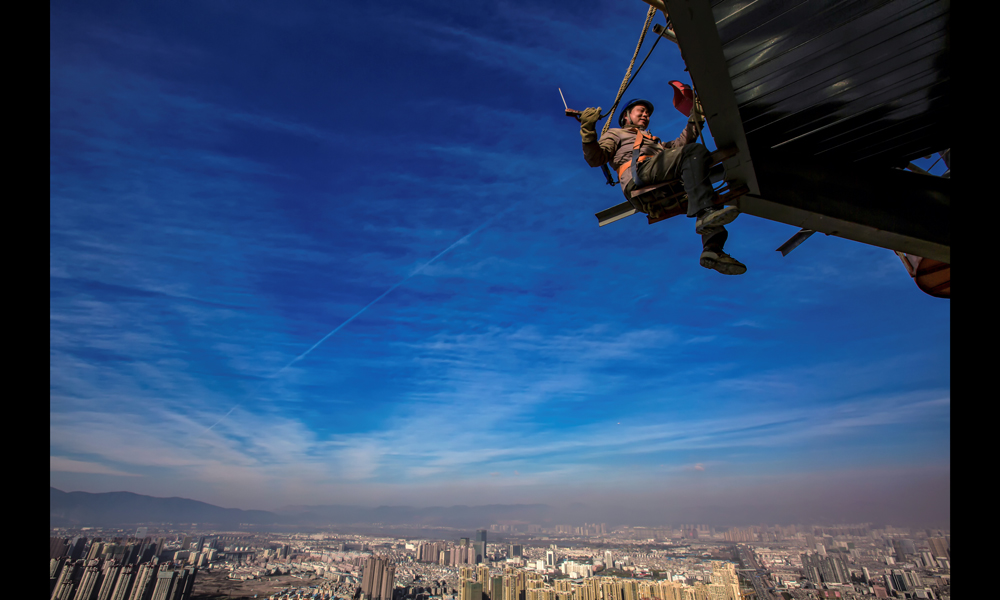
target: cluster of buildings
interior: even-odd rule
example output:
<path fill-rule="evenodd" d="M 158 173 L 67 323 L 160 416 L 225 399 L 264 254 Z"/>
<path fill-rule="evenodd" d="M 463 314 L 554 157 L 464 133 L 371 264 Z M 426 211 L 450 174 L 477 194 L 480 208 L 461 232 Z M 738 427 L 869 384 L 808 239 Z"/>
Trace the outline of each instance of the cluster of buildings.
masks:
<path fill-rule="evenodd" d="M 741 596 L 735 564 L 721 561 L 711 561 L 709 579 L 689 584 L 686 575 L 663 573 L 664 579 L 643 581 L 627 577 L 609 576 L 594 577 L 595 569 L 604 570 L 605 563 L 601 561 L 579 561 L 559 556 L 555 544 L 544 550 L 544 559 L 529 560 L 520 544 L 507 544 L 505 560 L 490 561 L 486 551 L 486 530 L 479 530 L 472 545 L 468 538 L 461 538 L 455 546 L 444 542 L 423 542 L 412 546 L 418 563 L 428 563 L 448 567 L 457 567 L 458 577 L 451 595 L 452 600 L 739 600 Z M 361 584 L 354 600 L 426 600 L 448 594 L 448 588 L 418 583 L 419 577 L 410 572 L 407 583 L 394 582 L 396 563 L 388 555 L 368 557 L 365 562 Z M 611 565 L 625 569 L 632 561 L 626 556 L 616 558 L 610 550 L 600 556 Z M 454 556 L 467 557 L 466 548 L 475 552 L 476 561 L 456 562 Z M 501 553 L 494 544 L 493 558 Z"/>
<path fill-rule="evenodd" d="M 460 576 L 460 594 L 458 600 L 679 600 L 737 600 L 741 598 L 738 578 L 734 563 L 716 561 L 711 564 L 711 580 L 706 582 L 696 582 L 692 585 L 668 579 L 645 581 L 614 576 L 583 577 L 576 579 L 550 579 L 539 572 L 508 566 L 499 571 L 492 570 L 486 565 L 479 565 L 475 570 L 468 568 Z"/>
<path fill-rule="evenodd" d="M 50 560 L 50 600 L 190 600 L 198 567 L 178 565 L 170 562 L 158 563 L 155 558 L 142 564 L 122 564 L 113 558 L 108 559 L 102 558 L 70 560 L 65 557 Z"/>
<path fill-rule="evenodd" d="M 133 537 L 105 539 L 80 536 L 70 538 L 50 537 L 50 600 L 186 600 L 190 597 L 199 567 L 205 567 L 223 554 L 219 550 L 229 541 L 224 536 L 212 538 L 186 536 L 179 540 L 167 540 L 163 536 L 156 539 L 145 536 L 145 528 L 140 528 Z M 249 548 L 227 547 L 232 553 L 249 552 Z"/>
<path fill-rule="evenodd" d="M 273 594 L 276 585 L 299 586 L 275 597 L 303 597 L 339 600 L 739 600 L 791 600 L 825 598 L 872 600 L 881 598 L 949 600 L 950 596 L 950 537 L 942 531 L 876 528 L 864 524 L 834 528 L 793 526 L 757 526 L 717 530 L 700 524 L 669 528 L 621 528 L 595 540 L 580 540 L 577 527 L 573 534 L 506 535 L 500 543 L 488 542 L 485 528 L 455 541 L 401 539 L 382 535 L 212 533 L 208 535 L 175 534 L 171 537 L 94 538 L 51 538 L 50 598 L 62 600 L 182 600 L 190 596 L 200 566 L 233 579 L 261 579 L 261 589 Z"/>
<path fill-rule="evenodd" d="M 466 538 L 460 538 L 456 544 L 443 541 L 419 543 L 416 547 L 416 561 L 423 563 L 431 563 L 450 566 L 473 565 L 489 561 L 497 557 L 496 553 L 489 555 L 487 551 L 487 530 L 477 530 L 474 539 Z M 521 557 L 523 553 L 523 546 L 519 544 L 509 544 L 508 549 L 508 557 Z"/>
<path fill-rule="evenodd" d="M 753 553 L 777 594 L 786 594 L 792 598 L 813 598 L 830 597 L 823 594 L 839 594 L 839 598 L 872 598 L 946 599 L 950 597 L 950 537 L 938 532 L 927 531 L 924 535 L 910 537 L 912 533 L 860 531 L 834 536 L 817 531 L 803 535 L 799 543 L 760 544 L 753 547 Z"/>
<path fill-rule="evenodd" d="M 473 543 L 469 538 L 461 538 L 457 543 L 453 544 L 446 542 L 431 542 L 421 543 L 417 549 L 417 561 L 425 563 L 434 563 L 442 565 L 455 566 L 480 563 L 486 560 L 486 530 L 479 530 L 476 535 L 476 539 Z"/>

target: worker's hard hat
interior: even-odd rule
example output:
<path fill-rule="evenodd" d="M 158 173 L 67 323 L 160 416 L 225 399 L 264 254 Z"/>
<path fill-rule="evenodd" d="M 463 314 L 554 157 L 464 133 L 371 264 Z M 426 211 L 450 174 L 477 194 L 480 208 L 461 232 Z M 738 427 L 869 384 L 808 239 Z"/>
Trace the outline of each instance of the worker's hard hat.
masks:
<path fill-rule="evenodd" d="M 647 100 L 641 99 L 631 99 L 626 105 L 620 114 L 618 121 L 620 127 L 624 127 L 628 113 L 634 107 L 638 105 L 642 105 L 646 107 L 651 116 L 653 112 L 654 108 L 652 103 Z"/>

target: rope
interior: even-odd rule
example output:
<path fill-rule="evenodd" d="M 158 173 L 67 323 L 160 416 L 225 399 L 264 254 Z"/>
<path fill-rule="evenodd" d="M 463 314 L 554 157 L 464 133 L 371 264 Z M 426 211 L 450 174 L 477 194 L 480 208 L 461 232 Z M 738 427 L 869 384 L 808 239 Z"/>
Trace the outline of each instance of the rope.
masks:
<path fill-rule="evenodd" d="M 643 42 L 648 29 L 657 10 L 654 6 L 650 6 L 639 40 L 627 71 L 621 84 L 612 108 L 603 116 L 613 115 L 628 84 L 633 66 Z M 603 136 L 609 128 L 611 123 L 610 117 L 606 122 L 599 137 Z"/>

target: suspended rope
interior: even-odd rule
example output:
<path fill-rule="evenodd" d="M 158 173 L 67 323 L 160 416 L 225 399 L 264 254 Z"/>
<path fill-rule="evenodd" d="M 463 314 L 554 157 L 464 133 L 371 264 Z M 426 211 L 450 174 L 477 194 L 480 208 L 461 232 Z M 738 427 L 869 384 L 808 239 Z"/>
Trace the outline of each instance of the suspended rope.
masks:
<path fill-rule="evenodd" d="M 609 111 L 599 118 L 603 118 L 610 115 L 613 115 L 624 93 L 630 82 L 630 75 L 639 51 L 641 47 L 648 29 L 657 10 L 654 6 L 650 6 L 639 40 L 627 71 L 620 87 L 613 105 Z M 610 126 L 612 119 L 608 118 L 602 130 L 601 137 L 606 133 Z"/>

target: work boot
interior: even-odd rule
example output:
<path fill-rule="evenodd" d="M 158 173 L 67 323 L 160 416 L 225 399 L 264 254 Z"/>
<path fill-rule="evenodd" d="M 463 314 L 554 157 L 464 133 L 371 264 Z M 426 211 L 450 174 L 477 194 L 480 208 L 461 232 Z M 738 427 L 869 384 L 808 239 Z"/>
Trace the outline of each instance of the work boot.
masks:
<path fill-rule="evenodd" d="M 706 268 L 715 270 L 724 275 L 740 275 L 746 273 L 747 267 L 721 250 L 713 248 L 705 248 L 702 253 L 700 259 L 700 265 Z"/>
<path fill-rule="evenodd" d="M 735 206 L 725 206 L 718 208 L 710 208 L 706 209 L 697 217 L 695 225 L 696 229 L 696 233 L 701 234 L 713 229 L 727 225 L 736 219 L 739 215 L 739 208 Z"/>

